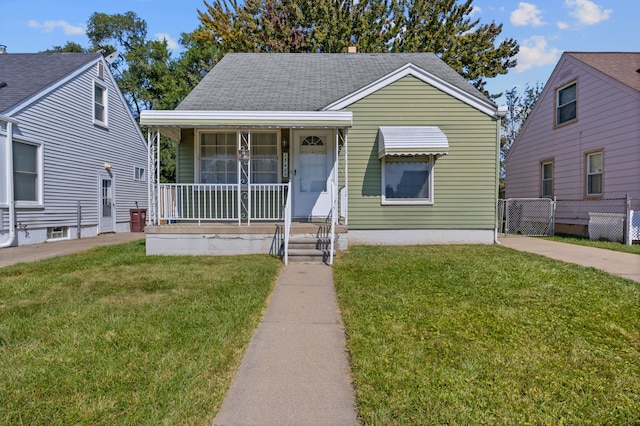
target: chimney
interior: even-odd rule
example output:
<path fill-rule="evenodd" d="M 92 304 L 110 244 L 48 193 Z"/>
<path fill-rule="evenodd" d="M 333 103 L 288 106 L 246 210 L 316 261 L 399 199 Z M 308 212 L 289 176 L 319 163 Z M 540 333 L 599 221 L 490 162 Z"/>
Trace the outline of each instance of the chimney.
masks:
<path fill-rule="evenodd" d="M 357 53 L 357 47 L 355 46 L 349 46 L 348 49 L 348 53 Z"/>
<path fill-rule="evenodd" d="M 1 45 L 0 43 L 0 54 L 6 54 L 6 45 Z"/>

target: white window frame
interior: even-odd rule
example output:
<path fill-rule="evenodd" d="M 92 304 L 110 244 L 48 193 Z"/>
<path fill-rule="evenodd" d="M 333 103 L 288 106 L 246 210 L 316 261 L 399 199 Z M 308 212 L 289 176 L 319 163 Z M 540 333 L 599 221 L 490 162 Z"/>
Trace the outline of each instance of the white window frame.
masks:
<path fill-rule="evenodd" d="M 237 147 L 238 133 L 237 129 L 223 128 L 212 130 L 203 130 L 195 132 L 195 143 L 197 155 L 194 156 L 194 180 L 198 183 L 202 183 L 202 157 L 201 153 L 202 141 L 202 135 L 206 134 L 233 133 L 234 135 L 234 152 L 237 155 Z M 275 170 L 277 182 L 272 183 L 282 183 L 281 171 L 281 135 L 279 131 L 275 130 L 255 130 L 251 129 L 251 135 L 252 145 L 254 135 L 262 133 L 272 133 L 276 135 L 276 152 L 277 167 Z M 250 159 L 253 154 L 252 151 L 253 145 L 249 151 Z M 251 182 L 254 183 L 253 178 L 254 171 L 252 170 Z M 234 185 L 238 182 L 228 183 Z M 238 164 L 238 159 L 233 160 Z"/>
<path fill-rule="evenodd" d="M 435 159 L 433 154 L 427 155 L 413 156 L 410 158 L 421 157 L 425 157 L 426 161 L 423 161 L 429 165 L 428 184 L 429 198 L 386 198 L 386 164 L 388 160 L 395 162 L 396 160 L 401 161 L 403 156 L 394 156 L 390 155 L 382 157 L 381 162 L 381 205 L 434 205 L 434 167 Z"/>
<path fill-rule="evenodd" d="M 540 163 L 540 173 L 541 181 L 540 193 L 542 198 L 553 197 L 554 190 L 553 185 L 553 177 L 554 169 L 552 160 L 548 160 Z M 551 178 L 545 178 L 545 166 L 550 166 L 551 170 Z M 545 182 L 551 182 L 551 189 L 549 194 L 545 193 Z"/>
<path fill-rule="evenodd" d="M 577 87 L 577 81 L 573 81 L 561 87 L 556 90 L 555 103 L 555 126 L 560 126 L 571 123 L 577 120 L 577 98 L 578 94 Z M 575 117 L 560 122 L 560 109 L 566 107 L 572 103 L 576 104 L 575 105 Z M 565 90 L 571 87 L 571 86 L 575 86 L 575 98 L 571 101 L 567 102 L 563 104 L 560 104 L 560 93 Z"/>
<path fill-rule="evenodd" d="M 15 204 L 17 208 L 40 208 L 44 206 L 43 201 L 43 187 L 44 189 L 43 180 L 43 172 L 44 168 L 43 163 L 44 156 L 43 155 L 43 143 L 36 141 L 26 139 L 22 137 L 18 138 L 14 136 L 13 143 L 20 143 L 37 147 L 37 153 L 36 164 L 37 168 L 36 185 L 36 200 L 16 200 Z M 15 179 L 15 168 L 13 171 L 14 175 L 11 179 Z M 14 191 L 14 200 L 16 195 Z"/>
<path fill-rule="evenodd" d="M 57 226 L 53 227 L 48 227 L 47 230 L 47 241 L 55 241 L 66 240 L 70 239 L 69 235 L 70 235 L 68 226 Z M 54 234 L 60 234 L 63 236 L 54 236 Z M 61 228 L 59 232 L 54 229 L 59 228 Z"/>
<path fill-rule="evenodd" d="M 603 195 L 604 189 L 604 156 L 603 151 L 594 151 L 586 154 L 585 159 L 586 163 L 585 167 L 586 171 L 585 191 L 586 197 L 599 197 Z M 590 177 L 600 175 L 600 192 L 590 192 L 590 188 L 589 181 Z M 598 154 L 601 158 L 601 169 L 598 171 L 591 171 L 590 166 L 590 158 Z"/>
<path fill-rule="evenodd" d="M 143 167 L 134 166 L 134 180 L 139 181 L 146 181 L 147 179 L 146 173 L 146 169 Z"/>
<path fill-rule="evenodd" d="M 221 129 L 198 131 L 195 136 L 196 140 L 194 144 L 196 147 L 196 155 L 194 155 L 194 180 L 198 183 L 205 183 L 202 179 L 202 136 L 206 134 L 219 134 L 221 133 L 234 134 L 233 141 L 231 146 L 234 147 L 232 151 L 237 155 L 237 129 L 221 128 Z M 234 185 L 238 182 L 232 182 L 228 183 L 217 183 L 220 184 L 225 184 Z M 237 169 L 232 173 L 237 179 Z M 233 160 L 237 163 L 237 157 Z"/>
<path fill-rule="evenodd" d="M 93 123 L 100 126 L 104 127 L 108 127 L 109 106 L 108 103 L 108 90 L 106 86 L 98 81 L 94 80 L 92 95 L 92 111 Z M 96 117 L 96 89 L 99 88 L 103 91 L 103 121 Z"/>

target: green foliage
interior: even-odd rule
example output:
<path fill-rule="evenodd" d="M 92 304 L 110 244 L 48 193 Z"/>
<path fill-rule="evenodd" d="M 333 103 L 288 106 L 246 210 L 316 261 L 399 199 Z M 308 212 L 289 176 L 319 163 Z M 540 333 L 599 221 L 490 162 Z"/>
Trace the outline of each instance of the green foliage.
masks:
<path fill-rule="evenodd" d="M 206 11 L 198 11 L 202 25 L 193 34 L 193 38 L 201 43 L 215 46 L 221 54 L 228 52 L 345 52 L 348 46 L 355 46 L 363 53 L 398 52 L 433 52 L 482 91 L 487 79 L 505 73 L 517 64 L 513 58 L 519 50 L 517 42 L 511 38 L 497 43 L 503 25 L 480 23 L 479 19 L 471 20 L 472 0 L 467 0 L 460 4 L 453 0 L 379 0 L 353 1 L 317 0 L 251 0 L 241 3 L 234 0 L 214 0 L 210 4 L 205 1 Z"/>
<path fill-rule="evenodd" d="M 55 46 L 52 48 L 45 51 L 45 53 L 82 53 L 90 51 L 90 50 L 83 48 L 80 44 L 73 42 L 68 41 L 64 46 Z"/>
<path fill-rule="evenodd" d="M 238 268 L 239 257 L 145 256 L 144 242 L 133 242 L 39 262 L 21 264 L 0 269 L 0 425 L 27 424 L 31 425 L 72 424 L 110 425 L 117 424 L 210 424 L 222 401 L 265 307 L 281 264 L 277 259 L 266 256 L 242 256 L 243 268 Z"/>
<path fill-rule="evenodd" d="M 334 268 L 335 283 L 346 332 L 360 414 L 364 424 L 581 424 L 637 424 L 640 420 L 640 315 L 640 284 L 598 271 L 496 246 L 452 246 L 409 247 L 352 247 L 337 259 Z"/>

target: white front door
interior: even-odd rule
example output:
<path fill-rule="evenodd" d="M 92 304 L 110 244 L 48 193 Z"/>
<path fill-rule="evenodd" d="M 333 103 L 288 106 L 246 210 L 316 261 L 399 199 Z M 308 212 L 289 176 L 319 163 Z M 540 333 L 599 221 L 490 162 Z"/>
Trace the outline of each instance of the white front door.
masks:
<path fill-rule="evenodd" d="M 103 233 L 114 232 L 115 213 L 115 207 L 113 202 L 114 198 L 114 191 L 113 182 L 111 177 L 100 176 L 99 181 L 99 233 Z"/>
<path fill-rule="evenodd" d="M 333 132 L 328 130 L 305 130 L 294 132 L 292 147 L 293 151 L 293 216 L 300 218 L 325 218 L 329 215 L 331 208 L 331 196 L 330 192 L 331 172 L 334 163 L 333 154 Z"/>

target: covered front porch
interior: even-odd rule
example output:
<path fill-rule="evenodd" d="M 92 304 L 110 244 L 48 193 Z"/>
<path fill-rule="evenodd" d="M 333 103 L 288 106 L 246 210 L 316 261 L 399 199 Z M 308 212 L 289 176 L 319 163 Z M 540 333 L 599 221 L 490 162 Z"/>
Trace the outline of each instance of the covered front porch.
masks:
<path fill-rule="evenodd" d="M 351 112 L 316 111 L 310 112 L 240 112 L 176 111 L 143 111 L 140 122 L 149 127 L 149 207 L 146 230 L 147 254 L 176 254 L 211 255 L 269 253 L 282 257 L 288 263 L 290 241 L 305 236 L 326 254 L 325 262 L 331 264 L 336 250 L 347 249 L 347 133 L 352 121 Z M 160 136 L 166 136 L 177 144 L 176 183 L 160 183 Z"/>

